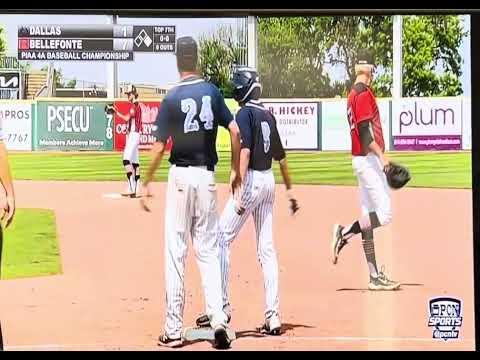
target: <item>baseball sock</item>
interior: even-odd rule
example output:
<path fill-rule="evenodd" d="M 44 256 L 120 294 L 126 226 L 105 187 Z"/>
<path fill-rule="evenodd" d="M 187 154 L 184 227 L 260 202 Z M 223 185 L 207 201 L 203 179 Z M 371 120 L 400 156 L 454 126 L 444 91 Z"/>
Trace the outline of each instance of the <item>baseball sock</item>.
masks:
<path fill-rule="evenodd" d="M 133 165 L 134 173 L 135 173 L 134 178 L 135 182 L 135 186 L 134 190 L 136 191 L 140 178 L 140 170 L 139 165 L 140 164 L 136 163 L 131 164 Z"/>
<path fill-rule="evenodd" d="M 373 238 L 373 231 L 374 230 L 371 229 L 362 231 L 362 244 L 366 258 L 370 274 L 371 277 L 376 278 L 378 277 L 377 267 L 375 255 L 375 250 Z"/>
<path fill-rule="evenodd" d="M 342 232 L 342 236 L 346 241 L 355 235 L 360 233 L 366 230 L 372 230 L 375 228 L 381 226 L 377 216 L 376 212 L 370 212 L 369 214 L 359 219 L 349 226 L 345 227 Z"/>
<path fill-rule="evenodd" d="M 128 184 L 130 191 L 134 191 L 135 190 L 134 177 L 132 176 L 132 172 L 128 172 L 126 173 Z"/>

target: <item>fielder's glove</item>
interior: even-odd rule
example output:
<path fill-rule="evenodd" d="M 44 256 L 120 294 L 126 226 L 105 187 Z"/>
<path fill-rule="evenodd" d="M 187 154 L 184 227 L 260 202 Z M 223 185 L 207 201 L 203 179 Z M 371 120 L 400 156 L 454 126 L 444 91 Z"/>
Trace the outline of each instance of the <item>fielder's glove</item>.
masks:
<path fill-rule="evenodd" d="M 113 105 L 109 104 L 107 104 L 104 109 L 105 113 L 105 114 L 109 114 L 111 115 L 115 113 L 115 109 L 114 109 Z"/>
<path fill-rule="evenodd" d="M 399 189 L 403 187 L 410 181 L 411 177 L 409 170 L 405 167 L 396 163 L 390 162 L 389 166 L 385 170 L 387 181 L 391 189 Z"/>
<path fill-rule="evenodd" d="M 299 209 L 298 202 L 294 196 L 292 192 L 292 190 L 287 190 L 287 198 L 289 201 L 289 210 L 291 215 L 293 216 Z"/>

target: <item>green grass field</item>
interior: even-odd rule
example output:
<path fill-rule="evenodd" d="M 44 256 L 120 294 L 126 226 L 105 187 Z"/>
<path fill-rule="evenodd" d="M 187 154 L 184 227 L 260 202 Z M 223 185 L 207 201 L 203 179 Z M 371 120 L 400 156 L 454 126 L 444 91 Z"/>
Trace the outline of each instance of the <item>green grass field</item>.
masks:
<path fill-rule="evenodd" d="M 120 153 L 62 153 L 33 152 L 29 153 L 13 153 L 9 155 L 14 179 L 43 180 L 72 180 L 91 181 L 124 180 Z M 471 188 L 471 152 L 392 152 L 388 155 L 394 160 L 408 167 L 413 175 L 409 187 Z M 352 185 L 356 184 L 351 165 L 351 156 L 344 152 L 288 152 L 288 160 L 293 182 L 297 184 Z M 222 151 L 219 155 L 220 160 L 216 171 L 217 181 L 224 183 L 228 181 L 230 161 L 230 153 Z M 167 175 L 168 161 L 164 160 L 161 167 L 157 173 L 157 180 L 166 181 Z M 141 159 L 142 171 L 149 162 L 150 158 L 149 153 L 141 153 Z M 274 167 L 277 182 L 281 182 L 278 164 Z"/>
<path fill-rule="evenodd" d="M 56 228 L 54 211 L 43 209 L 17 209 L 14 220 L 10 227 L 3 234 L 3 249 L 1 269 L 1 278 L 6 279 L 23 278 L 27 277 L 52 275 L 61 273 L 61 263 Z"/>

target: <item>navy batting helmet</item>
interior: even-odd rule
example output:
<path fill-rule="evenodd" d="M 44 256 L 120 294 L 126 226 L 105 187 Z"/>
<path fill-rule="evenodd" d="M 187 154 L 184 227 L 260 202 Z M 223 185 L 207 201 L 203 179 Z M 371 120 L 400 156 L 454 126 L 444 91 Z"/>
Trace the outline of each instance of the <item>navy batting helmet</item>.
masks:
<path fill-rule="evenodd" d="M 232 80 L 234 89 L 233 90 L 233 97 L 237 102 L 242 103 L 252 99 L 258 99 L 260 96 L 262 87 L 260 82 L 258 73 L 256 69 L 248 67 L 240 67 L 235 70 L 233 76 Z"/>

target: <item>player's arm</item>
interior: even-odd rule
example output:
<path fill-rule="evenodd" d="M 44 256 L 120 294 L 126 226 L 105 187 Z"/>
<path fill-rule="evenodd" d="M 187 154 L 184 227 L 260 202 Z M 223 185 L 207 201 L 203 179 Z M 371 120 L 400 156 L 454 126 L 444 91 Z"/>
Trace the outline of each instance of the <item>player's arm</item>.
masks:
<path fill-rule="evenodd" d="M 242 179 L 240 175 L 240 131 L 239 127 L 237 123 L 233 118 L 232 114 L 225 103 L 223 96 L 222 97 L 218 91 L 217 114 L 220 124 L 228 130 L 230 134 L 231 144 L 231 169 L 230 184 L 232 193 L 235 193 L 240 186 Z"/>
<path fill-rule="evenodd" d="M 145 198 L 151 196 L 149 185 L 153 180 L 156 171 L 160 165 L 165 151 L 165 146 L 170 135 L 169 120 L 170 122 L 170 113 L 168 109 L 168 104 L 166 99 L 164 99 L 159 109 L 155 123 L 157 127 L 156 133 L 157 141 L 153 144 L 151 152 L 151 161 L 147 169 L 146 175 L 144 179 L 143 186 L 145 190 L 144 196 L 141 200 L 141 204 L 144 210 L 150 211 Z"/>
<path fill-rule="evenodd" d="M 6 202 L 4 206 L 4 212 L 1 219 L 3 227 L 6 228 L 9 226 L 13 219 L 15 212 L 15 200 L 13 184 L 9 165 L 8 160 L 7 150 L 5 145 L 0 137 L 0 181 L 2 185 L 5 190 L 6 196 Z"/>
<path fill-rule="evenodd" d="M 228 129 L 230 134 L 231 142 L 231 170 L 237 174 L 241 175 L 240 164 L 240 150 L 241 146 L 240 141 L 240 130 L 235 120 L 232 120 L 229 124 Z"/>
<path fill-rule="evenodd" d="M 286 192 L 287 198 L 290 203 L 289 205 L 292 216 L 299 208 L 298 203 L 292 189 L 292 185 L 288 166 L 286 154 L 281 141 L 276 124 L 276 120 L 273 123 L 271 142 L 272 140 L 272 151 L 273 159 L 279 162 L 279 165 L 282 178 L 286 188 Z"/>
<path fill-rule="evenodd" d="M 368 119 L 359 123 L 358 126 L 360 140 L 363 149 L 367 149 L 375 154 L 380 160 L 385 168 L 387 168 L 389 164 L 389 160 L 383 152 L 379 145 L 377 144 L 372 136 L 370 129 L 370 120 Z"/>
<path fill-rule="evenodd" d="M 131 114 L 124 114 L 119 111 L 118 110 L 114 105 L 112 108 L 116 115 L 122 119 L 127 122 L 128 121 L 129 121 L 131 116 L 129 115 Z"/>

